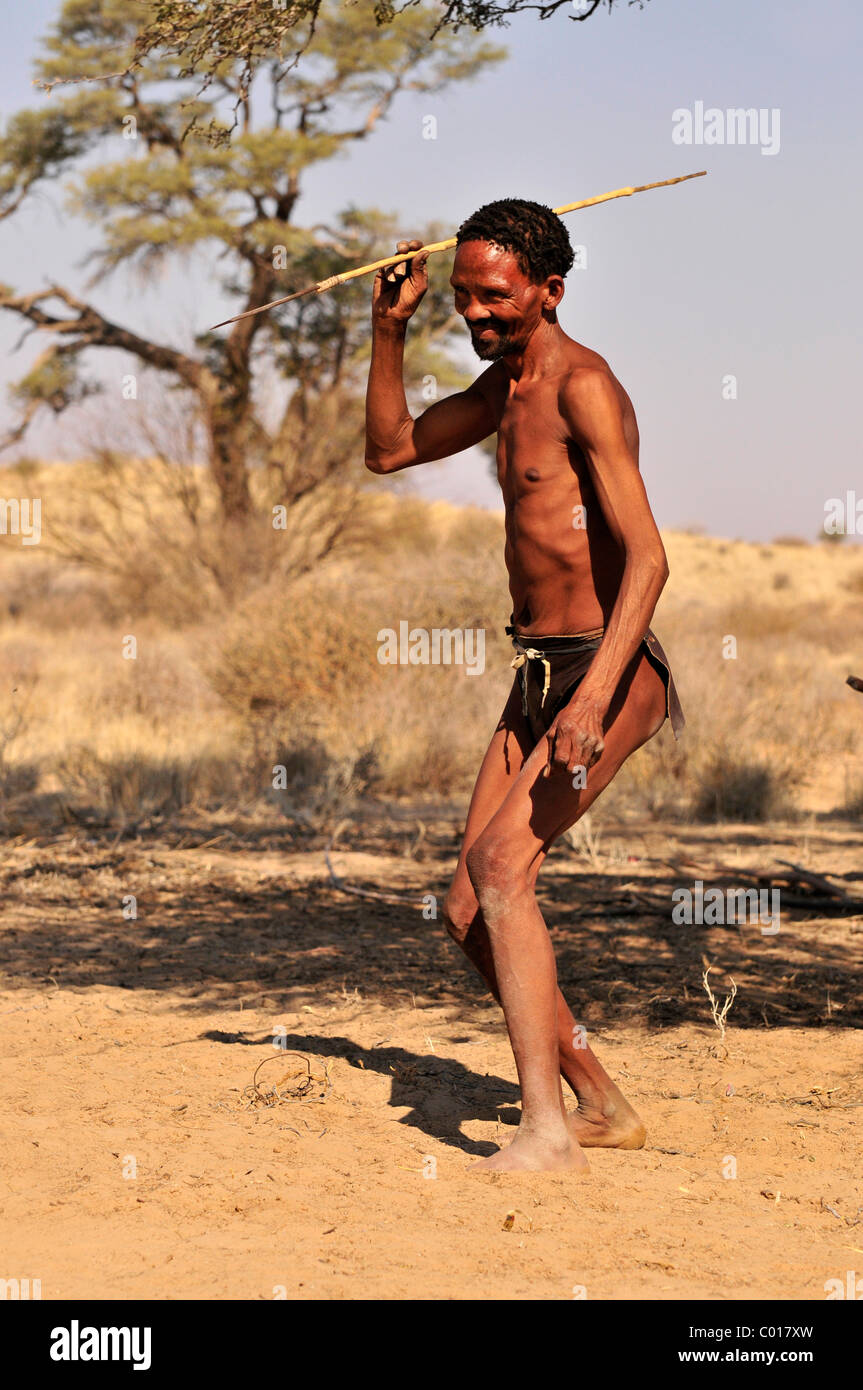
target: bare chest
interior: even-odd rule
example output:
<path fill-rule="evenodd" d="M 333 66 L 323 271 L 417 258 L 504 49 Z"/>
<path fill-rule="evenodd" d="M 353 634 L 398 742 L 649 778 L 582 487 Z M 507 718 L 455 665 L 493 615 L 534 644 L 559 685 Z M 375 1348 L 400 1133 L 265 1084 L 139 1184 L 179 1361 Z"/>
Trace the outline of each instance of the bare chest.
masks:
<path fill-rule="evenodd" d="M 556 391 L 536 388 L 530 392 L 512 393 L 502 404 L 499 422 L 496 458 L 498 479 L 506 504 L 512 505 L 531 498 L 553 502 L 563 496 L 579 499 L 583 485 L 589 485 L 583 452 L 571 437 L 558 408 Z"/>

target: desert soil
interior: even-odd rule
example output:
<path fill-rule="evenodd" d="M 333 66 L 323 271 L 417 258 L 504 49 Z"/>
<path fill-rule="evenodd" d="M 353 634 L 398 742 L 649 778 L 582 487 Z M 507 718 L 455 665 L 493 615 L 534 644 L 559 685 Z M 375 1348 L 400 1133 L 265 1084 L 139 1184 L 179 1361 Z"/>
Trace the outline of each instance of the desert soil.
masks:
<path fill-rule="evenodd" d="M 125 838 L 76 828 L 59 835 L 6 843 L 3 868 L 2 1277 L 42 1279 L 42 1298 L 173 1299 L 825 1299 L 825 1282 L 863 1269 L 863 1183 L 860 1166 L 863 921 L 859 908 L 799 887 L 772 937 L 757 926 L 674 926 L 669 893 L 697 878 L 731 884 L 747 870 L 771 873 L 783 859 L 829 875 L 850 900 L 863 898 L 863 829 L 825 821 L 807 826 L 692 828 L 644 823 L 557 848 L 542 872 L 539 898 L 554 938 L 562 986 L 603 1061 L 648 1124 L 647 1146 L 636 1152 L 590 1151 L 591 1176 L 471 1174 L 471 1163 L 510 1139 L 519 1113 L 514 1067 L 500 1013 L 435 921 L 407 902 L 382 902 L 337 888 L 323 856 L 330 835 L 285 826 L 178 827 Z M 352 820 L 330 852 L 334 872 L 351 887 L 440 901 L 456 858 L 459 824 L 454 809 Z M 722 1042 L 701 980 L 706 963 L 720 1004 L 734 979 L 737 989 Z M 123 917 L 129 894 L 137 898 L 137 918 Z"/>

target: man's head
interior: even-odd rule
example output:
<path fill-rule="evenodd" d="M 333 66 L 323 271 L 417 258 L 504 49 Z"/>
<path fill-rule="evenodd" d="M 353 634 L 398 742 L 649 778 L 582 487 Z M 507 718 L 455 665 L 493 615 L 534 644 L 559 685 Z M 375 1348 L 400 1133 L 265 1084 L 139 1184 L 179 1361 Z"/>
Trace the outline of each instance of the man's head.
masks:
<path fill-rule="evenodd" d="M 466 318 L 475 352 L 483 360 L 492 361 L 523 349 L 542 318 L 554 321 L 556 307 L 563 295 L 565 278 L 575 259 L 567 231 L 559 217 L 542 204 L 519 199 L 503 199 L 483 206 L 463 223 L 457 232 L 457 248 L 452 277 L 456 310 Z"/>

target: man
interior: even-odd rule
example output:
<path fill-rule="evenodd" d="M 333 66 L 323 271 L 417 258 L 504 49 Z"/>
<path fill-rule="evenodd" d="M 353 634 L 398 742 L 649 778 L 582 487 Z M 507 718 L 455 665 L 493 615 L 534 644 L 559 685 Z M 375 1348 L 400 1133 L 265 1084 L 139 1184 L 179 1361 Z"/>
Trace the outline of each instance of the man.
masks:
<path fill-rule="evenodd" d="M 484 1169 L 587 1169 L 585 1146 L 641 1147 L 646 1135 L 641 1121 L 597 1060 L 558 989 L 553 949 L 534 894 L 538 871 L 552 844 L 580 818 L 634 750 L 651 738 L 670 714 L 676 733 L 683 720 L 667 661 L 648 625 L 669 570 L 638 468 L 638 431 L 631 401 L 603 358 L 564 334 L 556 316 L 573 256 L 566 228 L 549 208 L 508 198 L 482 207 L 461 226 L 451 279 L 456 310 L 465 318 L 477 356 L 492 364 L 471 386 L 411 418 L 401 380 L 406 326 L 427 290 L 426 256 L 416 254 L 392 272 L 377 274 L 373 294 L 373 349 L 367 396 L 366 465 L 380 475 L 452 455 L 498 432 L 497 465 L 506 511 L 506 547 L 517 677 L 481 767 L 472 797 L 458 867 L 443 909 L 448 930 L 482 974 L 504 1011 L 521 1087 L 523 1116 L 512 1144 L 477 1165 Z M 578 1112 L 566 1113 L 561 1076 L 578 1097 Z M 415 252 L 421 243 L 402 241 L 397 251 Z"/>

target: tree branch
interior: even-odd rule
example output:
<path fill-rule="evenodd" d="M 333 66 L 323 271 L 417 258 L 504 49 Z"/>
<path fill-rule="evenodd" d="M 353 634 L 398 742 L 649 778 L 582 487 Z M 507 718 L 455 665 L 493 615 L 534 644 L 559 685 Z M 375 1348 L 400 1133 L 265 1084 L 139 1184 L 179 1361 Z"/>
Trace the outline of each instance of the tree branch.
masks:
<path fill-rule="evenodd" d="M 159 370 L 174 371 L 190 388 L 201 389 L 210 373 L 204 365 L 176 349 L 154 343 L 129 330 L 116 325 L 91 305 L 79 299 L 63 287 L 53 285 L 44 290 L 28 295 L 0 294 L 0 308 L 16 313 L 32 322 L 38 330 L 54 332 L 61 336 L 77 335 L 72 345 L 76 350 L 88 347 L 109 347 L 124 350 Z M 47 312 L 42 306 L 43 302 L 58 299 L 76 313 L 66 318 Z"/>

